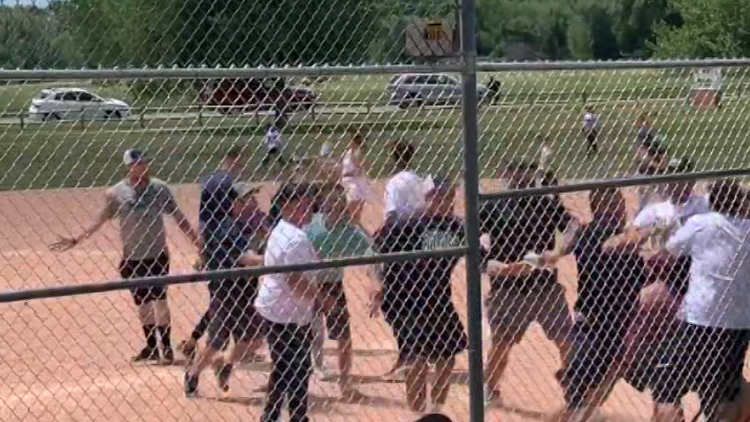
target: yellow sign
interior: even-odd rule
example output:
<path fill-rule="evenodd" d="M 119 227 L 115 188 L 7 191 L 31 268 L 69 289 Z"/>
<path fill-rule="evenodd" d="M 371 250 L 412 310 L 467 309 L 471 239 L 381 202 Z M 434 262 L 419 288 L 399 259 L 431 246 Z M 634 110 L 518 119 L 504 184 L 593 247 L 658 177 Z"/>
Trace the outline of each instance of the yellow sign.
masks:
<path fill-rule="evenodd" d="M 425 39 L 429 41 L 438 41 L 436 42 L 447 40 L 447 37 L 444 30 L 444 26 L 442 22 L 438 21 L 431 21 L 427 23 L 425 30 Z"/>

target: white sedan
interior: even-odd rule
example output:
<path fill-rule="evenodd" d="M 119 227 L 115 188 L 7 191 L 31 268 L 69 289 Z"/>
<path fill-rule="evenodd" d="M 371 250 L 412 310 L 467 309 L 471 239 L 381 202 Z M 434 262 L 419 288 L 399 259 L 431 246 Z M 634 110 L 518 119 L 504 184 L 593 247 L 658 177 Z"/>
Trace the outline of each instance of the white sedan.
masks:
<path fill-rule="evenodd" d="M 130 114 L 130 105 L 120 100 L 109 98 L 103 98 L 85 89 L 75 88 L 52 88 L 43 90 L 33 99 L 29 109 L 29 115 L 32 120 L 39 121 L 64 120 L 93 120 L 124 119 Z"/>

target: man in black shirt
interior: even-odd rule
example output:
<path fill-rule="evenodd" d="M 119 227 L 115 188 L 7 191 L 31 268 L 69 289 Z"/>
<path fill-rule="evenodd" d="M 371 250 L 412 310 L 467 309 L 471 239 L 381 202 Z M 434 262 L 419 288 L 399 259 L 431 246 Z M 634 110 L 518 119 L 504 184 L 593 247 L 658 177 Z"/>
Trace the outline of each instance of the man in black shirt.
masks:
<path fill-rule="evenodd" d="M 480 211 L 483 235 L 490 237 L 489 247 L 486 254 L 486 272 L 491 279 L 490 292 L 486 305 L 492 334 L 492 345 L 487 368 L 486 397 L 488 401 L 500 397 L 496 387 L 507 365 L 509 352 L 522 338 L 532 322 L 539 322 L 548 337 L 556 343 L 563 358 L 567 355 L 567 335 L 571 325 L 570 311 L 565 296 L 565 289 L 557 281 L 557 272 L 553 269 L 536 269 L 524 262 L 524 256 L 530 252 L 539 253 L 554 248 L 556 231 L 565 229 L 572 219 L 557 197 L 538 196 L 486 202 Z M 508 166 L 505 176 L 510 179 L 510 189 L 522 189 L 532 187 L 535 182 L 537 166 L 531 163 L 517 162 Z"/>

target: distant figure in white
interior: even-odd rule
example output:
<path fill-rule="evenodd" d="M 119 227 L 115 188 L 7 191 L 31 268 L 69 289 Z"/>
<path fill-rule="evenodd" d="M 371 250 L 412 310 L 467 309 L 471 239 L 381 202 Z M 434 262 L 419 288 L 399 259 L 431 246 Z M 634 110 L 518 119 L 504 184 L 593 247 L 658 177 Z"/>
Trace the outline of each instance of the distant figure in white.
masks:
<path fill-rule="evenodd" d="M 586 106 L 583 121 L 583 130 L 585 138 L 588 144 L 587 155 L 590 156 L 598 153 L 598 139 L 601 128 L 601 123 L 600 116 L 597 114 L 592 106 Z"/>
<path fill-rule="evenodd" d="M 282 154 L 283 142 L 280 128 L 275 124 L 266 126 L 266 132 L 264 142 L 267 151 L 265 156 L 262 161 L 262 165 L 265 169 L 270 165 L 278 163 L 283 166 L 287 163 L 286 162 Z"/>
<path fill-rule="evenodd" d="M 362 212 L 366 201 L 374 198 L 374 192 L 370 183 L 367 177 L 368 166 L 364 158 L 366 151 L 365 138 L 360 134 L 355 134 L 350 141 L 348 149 L 341 163 L 341 181 L 346 190 L 349 215 L 353 223 L 362 226 Z"/>
<path fill-rule="evenodd" d="M 432 178 L 423 179 L 410 169 L 412 159 L 414 155 L 414 147 L 407 142 L 399 141 L 392 147 L 391 158 L 398 172 L 387 183 L 384 196 L 385 204 L 384 212 L 386 221 L 396 218 L 407 218 L 418 215 L 424 210 L 426 203 L 426 193 L 432 189 Z"/>

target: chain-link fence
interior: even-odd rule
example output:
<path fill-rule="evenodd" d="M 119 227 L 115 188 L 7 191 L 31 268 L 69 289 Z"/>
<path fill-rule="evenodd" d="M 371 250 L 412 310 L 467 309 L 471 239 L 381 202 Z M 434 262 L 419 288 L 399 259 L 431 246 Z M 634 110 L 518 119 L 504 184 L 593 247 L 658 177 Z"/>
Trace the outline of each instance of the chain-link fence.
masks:
<path fill-rule="evenodd" d="M 706 420 L 740 420 L 748 321 L 747 195 L 741 179 L 747 171 L 747 60 L 583 63 L 476 63 L 474 42 L 460 36 L 475 33 L 472 1 L 373 2 L 336 0 L 317 2 L 67 0 L 35 4 L 0 4 L 0 19 L 31 34 L 8 42 L 0 57 L 10 70 L 0 70 L 0 128 L 1 264 L 0 420 L 111 421 L 190 420 L 414 420 L 428 412 L 444 413 L 454 420 L 668 420 L 682 409 L 689 419 L 701 412 Z"/>

